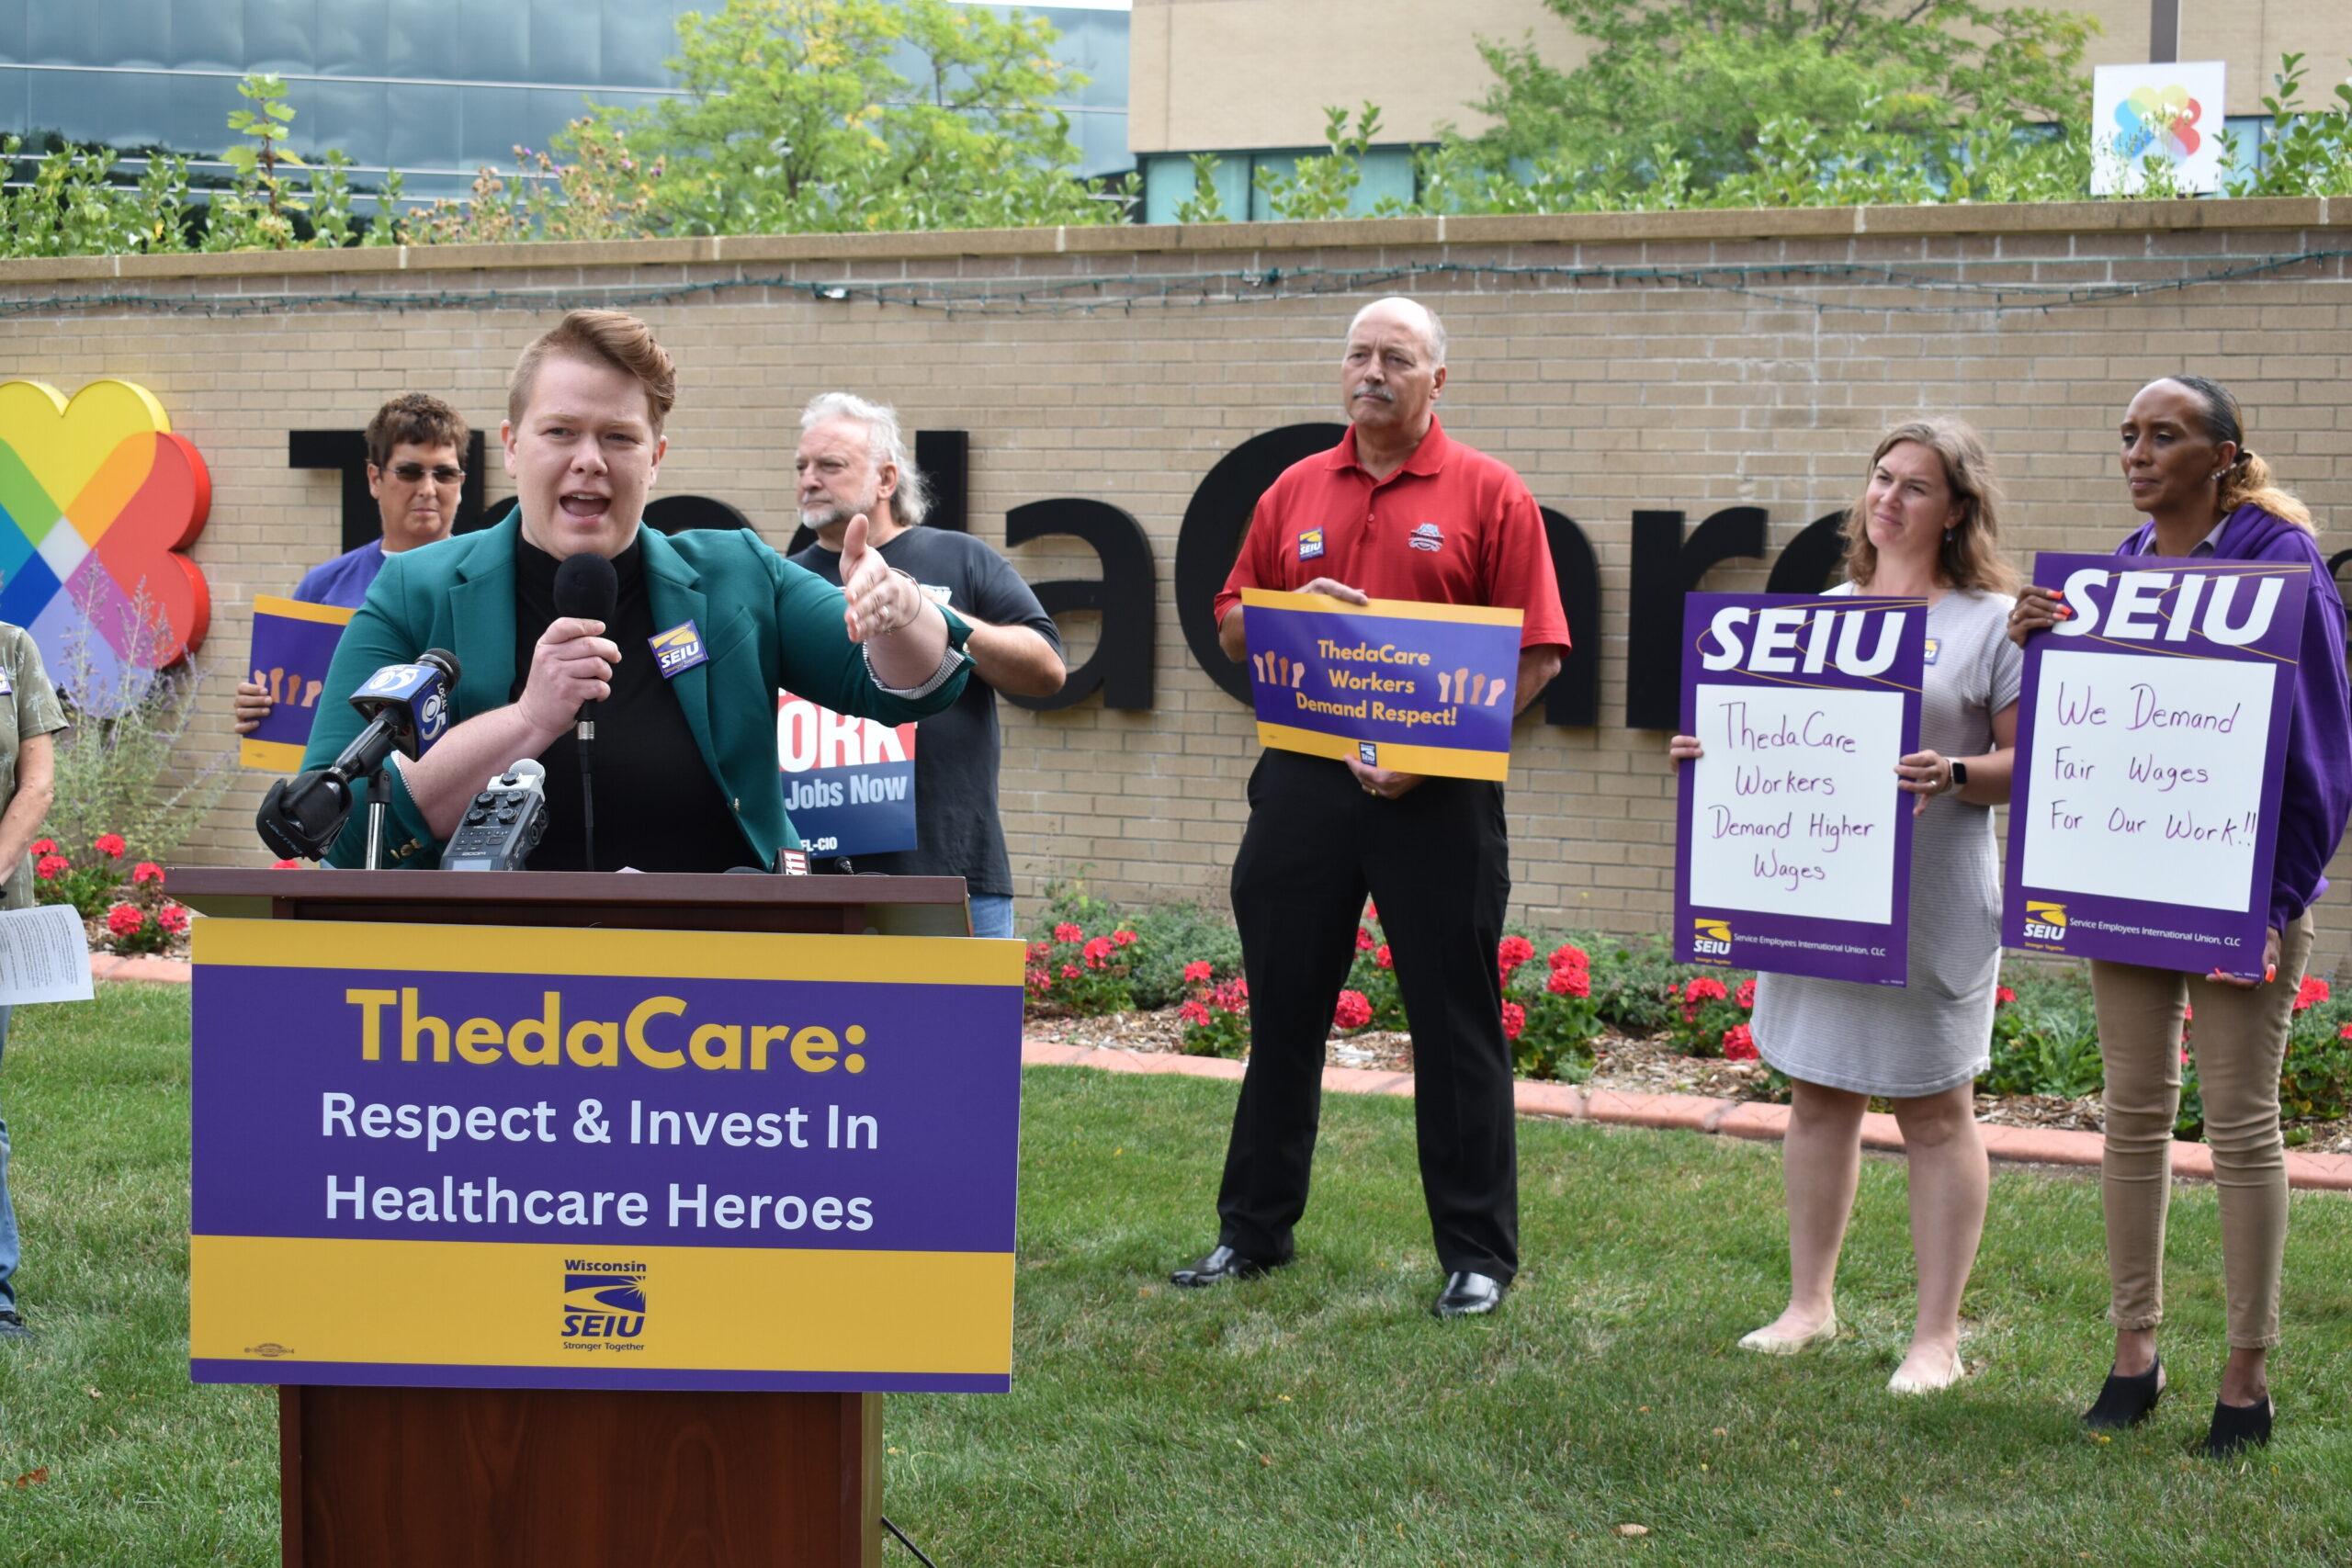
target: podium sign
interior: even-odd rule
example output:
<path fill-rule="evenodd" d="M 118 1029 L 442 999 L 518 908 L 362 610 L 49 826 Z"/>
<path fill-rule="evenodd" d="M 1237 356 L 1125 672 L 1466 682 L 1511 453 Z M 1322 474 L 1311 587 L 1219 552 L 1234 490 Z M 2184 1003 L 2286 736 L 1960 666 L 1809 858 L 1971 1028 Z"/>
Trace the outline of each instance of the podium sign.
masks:
<path fill-rule="evenodd" d="M 1020 943 L 953 939 L 213 919 L 195 936 L 191 1360 L 197 1382 L 572 1389 L 995 1392 L 1010 1386 L 1023 983 Z"/>

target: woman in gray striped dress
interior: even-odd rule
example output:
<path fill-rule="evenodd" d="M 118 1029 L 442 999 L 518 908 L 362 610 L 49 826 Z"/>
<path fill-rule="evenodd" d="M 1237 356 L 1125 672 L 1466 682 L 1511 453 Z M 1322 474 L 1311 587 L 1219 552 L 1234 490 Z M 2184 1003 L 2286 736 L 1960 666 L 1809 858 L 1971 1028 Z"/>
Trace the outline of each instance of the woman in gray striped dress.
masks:
<path fill-rule="evenodd" d="M 1779 975 L 1759 976 L 1752 1030 L 1759 1055 L 1795 1081 L 1783 1160 L 1791 1247 L 1791 1300 L 1779 1318 L 1739 1341 L 1748 1350 L 1788 1355 L 1837 1337 L 1834 1273 L 1858 1184 L 1861 1118 L 1871 1096 L 1892 1100 L 1909 1157 L 1911 1223 L 1920 1295 L 1909 1350 L 1888 1384 L 1893 1393 L 1932 1393 L 1960 1379 L 1959 1308 L 1984 1225 L 1989 1173 L 1973 1108 L 1973 1079 L 1985 1067 L 1998 978 L 2000 883 L 1991 810 L 2008 797 L 2022 657 L 2005 633 L 2018 579 L 1998 550 L 1997 495 L 1982 438 L 1960 421 L 1932 418 L 1895 425 L 1876 446 L 1864 491 L 1845 518 L 1847 583 L 1833 592 L 1928 599 L 1920 750 L 1894 762 L 1899 788 L 1915 795 L 1906 981 L 1904 988 Z M 1676 736 L 1670 750 L 1678 761 L 1702 754 L 1695 737 Z"/>

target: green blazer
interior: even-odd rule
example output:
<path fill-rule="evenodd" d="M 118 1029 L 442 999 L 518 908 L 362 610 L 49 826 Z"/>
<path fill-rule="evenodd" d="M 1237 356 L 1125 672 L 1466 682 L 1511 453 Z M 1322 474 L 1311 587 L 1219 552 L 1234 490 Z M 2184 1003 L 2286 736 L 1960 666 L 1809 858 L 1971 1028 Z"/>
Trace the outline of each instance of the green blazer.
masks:
<path fill-rule="evenodd" d="M 645 580 L 657 630 L 694 622 L 710 658 L 670 680 L 696 743 L 697 757 L 732 805 L 750 863 L 773 866 L 777 852 L 801 843 L 783 806 L 776 741 L 776 692 L 783 687 L 837 711 L 900 725 L 951 706 L 970 673 L 968 660 L 923 698 L 899 699 L 877 688 L 842 627 L 843 592 L 783 558 L 749 530 L 689 530 L 673 537 L 640 525 Z M 450 649 L 460 663 L 451 723 L 506 706 L 516 675 L 514 579 L 519 518 L 512 513 L 501 525 L 390 557 L 338 643 L 321 705 L 303 761 L 305 770 L 328 765 L 364 727 L 344 698 L 382 665 L 412 661 L 430 647 Z M 390 772 L 386 863 L 400 868 L 434 868 L 442 848 L 395 769 Z M 359 865 L 365 858 L 365 811 L 356 807 L 328 858 L 334 865 Z M 961 651 L 970 627 L 946 609 L 951 644 Z M 650 649 L 624 649 L 624 658 L 651 658 Z"/>

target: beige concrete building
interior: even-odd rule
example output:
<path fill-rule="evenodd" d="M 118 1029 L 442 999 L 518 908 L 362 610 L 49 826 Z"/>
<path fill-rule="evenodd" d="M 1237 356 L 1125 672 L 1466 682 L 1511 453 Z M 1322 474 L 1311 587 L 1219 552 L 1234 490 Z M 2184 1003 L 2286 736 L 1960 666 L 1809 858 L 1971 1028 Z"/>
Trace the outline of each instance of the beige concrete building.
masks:
<path fill-rule="evenodd" d="M 653 321 L 683 367 L 661 489 L 728 501 L 780 546 L 789 536 L 796 411 L 813 391 L 843 386 L 896 402 L 910 425 L 969 432 L 972 530 L 1001 547 L 1008 510 L 1051 497 L 1091 497 L 1130 513 L 1150 543 L 1155 656 L 1148 709 L 1106 709 L 1099 694 L 1058 713 L 1007 711 L 1003 810 L 1023 894 L 1080 872 L 1114 897 L 1222 899 L 1257 746 L 1250 713 L 1209 680 L 1181 633 L 1175 570 L 1185 512 L 1212 466 L 1256 432 L 1336 418 L 1334 369 L 1342 325 L 1363 299 L 1400 288 L 1432 300 L 1452 328 L 1448 428 L 1519 468 L 1540 500 L 1578 521 L 1598 553 L 1600 615 L 1573 634 L 1600 655 L 1600 723 L 1575 728 L 1521 721 L 1510 786 L 1516 918 L 1557 926 L 1657 931 L 1670 908 L 1672 787 L 1658 733 L 1625 724 L 1634 513 L 1677 508 L 1692 523 L 1738 502 L 1766 510 L 1772 550 L 1851 497 L 1877 431 L 1917 409 L 1957 412 L 1986 431 L 2008 487 L 2014 548 L 2106 549 L 2135 521 L 2115 475 L 2113 427 L 2132 390 L 2154 375 L 2187 367 L 2230 382 L 2246 403 L 2252 440 L 2313 504 L 2331 550 L 2352 513 L 2352 203 L 2316 200 L 1756 212 L 1087 230 L 9 263 L 0 268 L 0 372 L 75 390 L 103 376 L 149 387 L 211 468 L 212 518 L 192 549 L 215 604 L 204 657 L 219 682 L 202 746 L 226 750 L 228 685 L 245 657 L 252 595 L 283 592 L 338 547 L 336 476 L 287 467 L 289 429 L 357 428 L 390 392 L 429 388 L 494 430 L 515 352 L 568 304 L 625 302 Z M 195 836 L 193 859 L 266 864 L 250 821 L 264 779 L 249 775 Z M 1059 536 L 1008 552 L 1031 581 L 1097 576 L 1093 554 Z M 2323 905 L 2323 967 L 2352 953 L 2352 882 Z M 1705 587 L 1761 587 L 1764 561 L 1735 561 L 1706 575 Z M 1074 665 L 1095 646 L 1098 617 L 1069 616 Z"/>

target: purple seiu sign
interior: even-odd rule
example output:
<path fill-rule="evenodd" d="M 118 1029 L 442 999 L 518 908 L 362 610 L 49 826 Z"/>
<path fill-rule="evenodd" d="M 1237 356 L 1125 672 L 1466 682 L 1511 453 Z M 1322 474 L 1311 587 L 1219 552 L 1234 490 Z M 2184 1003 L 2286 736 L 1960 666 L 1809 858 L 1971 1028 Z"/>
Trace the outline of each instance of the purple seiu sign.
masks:
<path fill-rule="evenodd" d="M 1705 746 L 1702 759 L 1680 768 L 1674 950 L 1680 962 L 1896 986 L 1906 983 L 1912 800 L 1896 787 L 1895 762 L 1917 748 L 1927 612 L 1923 600 L 1772 594 L 1690 594 L 1685 602 L 1682 725 Z"/>
<path fill-rule="evenodd" d="M 2037 952 L 2258 978 L 2262 969 L 2277 824 L 2305 602 L 2302 563 L 2041 554 L 2034 581 L 2063 589 L 2074 616 L 2026 643 L 2002 924 L 2006 944 Z"/>
<path fill-rule="evenodd" d="M 241 742 L 241 765 L 290 774 L 300 768 L 335 649 L 354 610 L 258 595 L 254 604 L 254 640 L 249 678 L 263 688 L 274 705 L 258 728 Z"/>

